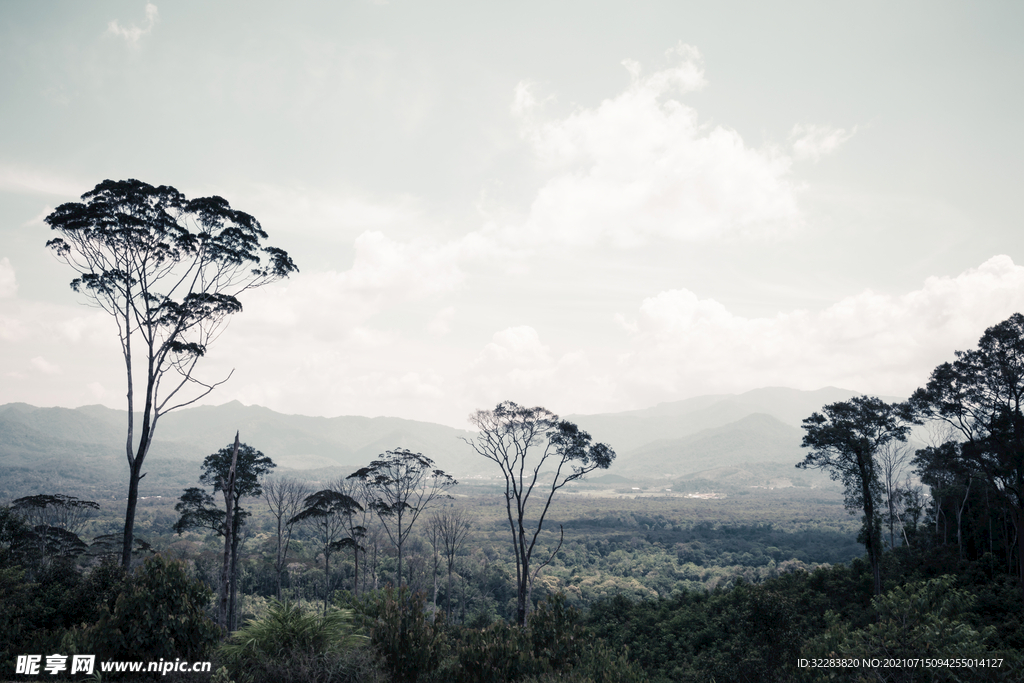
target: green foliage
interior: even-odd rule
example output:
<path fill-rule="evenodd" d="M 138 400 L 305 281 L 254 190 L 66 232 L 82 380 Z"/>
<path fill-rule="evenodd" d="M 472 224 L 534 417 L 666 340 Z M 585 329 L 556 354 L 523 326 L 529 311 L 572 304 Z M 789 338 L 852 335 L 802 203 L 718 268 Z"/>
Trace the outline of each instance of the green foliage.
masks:
<path fill-rule="evenodd" d="M 80 652 L 94 653 L 100 658 L 149 660 L 182 658 L 193 661 L 204 659 L 219 639 L 220 631 L 206 615 L 204 609 L 212 594 L 208 587 L 190 576 L 185 563 L 178 561 L 168 561 L 158 555 L 149 559 L 130 576 L 111 609 L 104 608 L 99 621 L 76 634 Z"/>
<path fill-rule="evenodd" d="M 383 675 L 374 659 L 372 652 L 362 646 L 367 644 L 368 638 L 356 633 L 351 610 L 330 610 L 325 615 L 303 609 L 298 605 L 272 600 L 265 616 L 250 621 L 220 647 L 219 654 L 234 680 L 256 683 L 383 681 Z"/>
<path fill-rule="evenodd" d="M 13 566 L 8 563 L 9 551 L 0 547 L 0 614 L 4 615 L 0 622 L 0 666 L 13 666 L 16 653 L 13 649 L 20 646 L 25 642 L 26 623 L 28 612 L 28 604 L 31 587 L 23 581 L 25 571 L 18 566 Z"/>
<path fill-rule="evenodd" d="M 646 681 L 647 677 L 636 664 L 629 662 L 627 655 L 617 655 L 600 642 L 591 642 L 578 622 L 579 616 L 575 609 L 566 605 L 564 595 L 557 594 L 542 602 L 529 616 L 526 628 L 504 622 L 496 622 L 481 630 L 467 629 L 460 631 L 446 679 L 458 683 L 503 683 L 517 681 L 538 683 L 559 680 L 600 683 Z"/>
<path fill-rule="evenodd" d="M 410 683 L 418 680 L 420 676 L 430 676 L 438 669 L 447 651 L 443 614 L 439 612 L 428 614 L 425 594 L 412 592 L 404 586 L 397 590 L 389 588 L 364 596 L 357 605 L 365 626 L 369 629 L 372 644 L 383 657 L 393 683 Z"/>
<path fill-rule="evenodd" d="M 827 615 L 829 628 L 806 645 L 803 656 L 810 658 L 820 657 L 875 658 L 883 659 L 928 658 L 951 659 L 1001 658 L 1005 660 L 1002 668 L 956 668 L 941 666 L 899 669 L 888 673 L 892 681 L 955 681 L 1012 680 L 1006 676 L 1019 675 L 1024 658 L 1018 653 L 1008 651 L 994 652 L 989 649 L 996 630 L 993 626 L 977 628 L 968 621 L 977 599 L 969 591 L 955 587 L 956 579 L 949 574 L 938 578 L 899 586 L 872 600 L 871 610 L 874 621 L 861 628 L 853 628 L 833 613 Z"/>

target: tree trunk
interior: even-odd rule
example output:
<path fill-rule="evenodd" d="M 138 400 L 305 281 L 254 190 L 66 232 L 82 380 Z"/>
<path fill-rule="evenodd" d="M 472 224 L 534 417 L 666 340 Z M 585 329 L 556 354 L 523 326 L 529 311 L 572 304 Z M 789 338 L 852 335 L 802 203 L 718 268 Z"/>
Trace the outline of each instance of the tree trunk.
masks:
<path fill-rule="evenodd" d="M 446 613 L 447 619 L 450 623 L 452 618 L 451 603 L 451 593 L 452 565 L 449 561 L 448 566 L 447 584 L 446 597 Z"/>
<path fill-rule="evenodd" d="M 239 435 L 236 431 L 232 460 L 227 482 L 221 482 L 221 489 L 224 495 L 226 508 L 225 527 L 225 540 L 222 567 L 220 581 L 220 595 L 218 615 L 218 623 L 225 632 L 229 627 L 228 615 L 229 607 L 230 564 L 233 534 L 234 500 L 233 491 L 239 445 Z"/>
<path fill-rule="evenodd" d="M 864 520 L 865 542 L 873 575 L 874 595 L 881 595 L 880 554 L 880 548 L 881 542 L 877 535 L 878 528 L 876 528 L 874 502 L 871 487 L 871 471 L 866 462 L 862 461 L 863 456 L 858 455 L 865 516 Z M 871 454 L 866 455 L 870 458 Z"/>
<path fill-rule="evenodd" d="M 134 541 L 134 537 L 133 532 L 138 496 L 140 476 L 138 476 L 138 468 L 132 466 L 130 470 L 129 489 L 125 515 L 125 521 L 123 538 L 122 557 L 121 565 L 126 571 L 130 569 L 132 552 Z"/>
<path fill-rule="evenodd" d="M 239 537 L 237 526 L 233 531 L 231 558 L 231 578 L 230 591 L 229 614 L 229 629 L 232 633 L 237 629 L 238 613 L 237 600 Z"/>
<path fill-rule="evenodd" d="M 325 550 L 325 582 L 324 605 L 324 614 L 326 617 L 328 606 L 328 599 L 330 592 L 330 582 L 329 559 L 330 553 Z"/>
<path fill-rule="evenodd" d="M 283 547 L 282 528 L 282 517 L 279 515 L 277 522 L 277 557 L 275 565 L 276 571 L 276 598 L 281 601 L 282 585 L 283 564 L 282 551 Z"/>
<path fill-rule="evenodd" d="M 962 515 L 968 499 L 973 477 L 969 477 L 967 483 L 963 500 L 961 504 L 957 509 L 957 526 L 958 556 L 960 560 L 963 560 L 962 535 Z"/>
<path fill-rule="evenodd" d="M 359 547 L 357 541 L 354 551 L 354 567 L 353 590 L 353 597 L 358 596 L 359 590 Z"/>

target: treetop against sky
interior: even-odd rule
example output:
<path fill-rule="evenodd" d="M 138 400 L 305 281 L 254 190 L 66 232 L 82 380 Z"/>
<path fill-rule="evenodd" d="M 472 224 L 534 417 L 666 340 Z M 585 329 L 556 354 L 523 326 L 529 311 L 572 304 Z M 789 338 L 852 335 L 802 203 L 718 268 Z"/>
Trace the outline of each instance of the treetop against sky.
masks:
<path fill-rule="evenodd" d="M 218 195 L 251 215 L 302 269 L 291 278 L 251 293 L 202 365 L 209 379 L 236 373 L 205 400 L 257 403 L 288 413 L 397 415 L 465 427 L 469 413 L 508 400 L 567 413 L 625 410 L 695 395 L 781 385 L 805 389 L 836 385 L 875 394 L 909 395 L 937 364 L 1024 305 L 1024 241 L 1016 195 L 1024 177 L 1020 112 L 1024 45 L 1014 35 L 1024 9 L 1015 4 L 859 3 L 855 5 L 649 2 L 484 5 L 467 2 L 171 4 L 132 2 L 5 4 L 0 11 L 0 401 L 124 407 L 123 370 L 112 321 L 69 289 L 70 273 L 46 251 L 46 215 L 108 178 L 172 185 L 191 197 Z"/>

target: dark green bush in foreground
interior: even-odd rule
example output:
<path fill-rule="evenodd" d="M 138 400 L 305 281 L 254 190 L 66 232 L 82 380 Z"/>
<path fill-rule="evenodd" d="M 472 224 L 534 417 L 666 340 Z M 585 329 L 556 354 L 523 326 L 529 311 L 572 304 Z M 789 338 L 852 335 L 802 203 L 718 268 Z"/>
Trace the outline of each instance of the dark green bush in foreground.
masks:
<path fill-rule="evenodd" d="M 68 644 L 79 652 L 97 654 L 97 660 L 173 660 L 177 658 L 190 661 L 205 660 L 219 640 L 220 630 L 204 612 L 213 593 L 201 582 L 191 577 L 184 562 L 166 560 L 158 555 L 148 559 L 127 580 L 111 609 L 103 605 L 102 614 L 96 624 L 71 632 Z"/>
<path fill-rule="evenodd" d="M 441 681 L 448 683 L 536 683 L 565 680 L 580 683 L 630 683 L 647 681 L 646 675 L 624 655 L 617 655 L 602 643 L 592 641 L 580 626 L 577 611 L 565 604 L 564 596 L 556 595 L 540 603 L 531 614 L 526 629 L 499 620 L 482 629 L 444 625 L 442 612 L 428 613 L 424 596 L 404 589 L 397 591 L 388 589 L 367 597 L 359 604 L 373 644 L 383 656 L 394 683 Z"/>
<path fill-rule="evenodd" d="M 386 681 L 366 637 L 356 633 L 351 610 L 331 610 L 326 615 L 305 611 L 297 605 L 272 601 L 265 617 L 249 621 L 219 648 L 219 657 L 234 681 L 252 683 L 376 683 Z"/>

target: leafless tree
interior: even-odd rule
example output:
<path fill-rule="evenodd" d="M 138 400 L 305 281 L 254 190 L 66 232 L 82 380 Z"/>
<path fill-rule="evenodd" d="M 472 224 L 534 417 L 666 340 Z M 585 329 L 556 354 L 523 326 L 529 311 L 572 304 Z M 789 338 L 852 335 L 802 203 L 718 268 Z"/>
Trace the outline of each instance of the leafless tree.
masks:
<path fill-rule="evenodd" d="M 276 554 L 275 558 L 276 586 L 276 594 L 279 601 L 282 596 L 282 577 L 287 564 L 287 556 L 294 528 L 292 520 L 302 508 L 303 500 L 312 492 L 306 483 L 291 479 L 281 479 L 271 479 L 264 483 L 263 488 L 264 499 L 276 521 Z"/>
<path fill-rule="evenodd" d="M 901 487 L 899 483 L 906 471 L 912 451 L 911 447 L 907 442 L 891 441 L 882 446 L 877 453 L 879 467 L 886 500 L 887 512 L 887 522 L 889 529 L 889 548 L 895 547 L 895 529 L 900 520 L 899 512 Z"/>
<path fill-rule="evenodd" d="M 446 614 L 450 622 L 452 615 L 451 601 L 452 591 L 452 577 L 456 555 L 460 552 L 467 538 L 471 523 L 463 509 L 452 506 L 448 506 L 434 512 L 429 519 L 429 527 L 432 538 L 436 539 L 435 544 L 439 542 L 446 563 L 447 573 L 446 606 Z M 436 601 L 436 581 L 435 583 L 435 603 Z"/>

